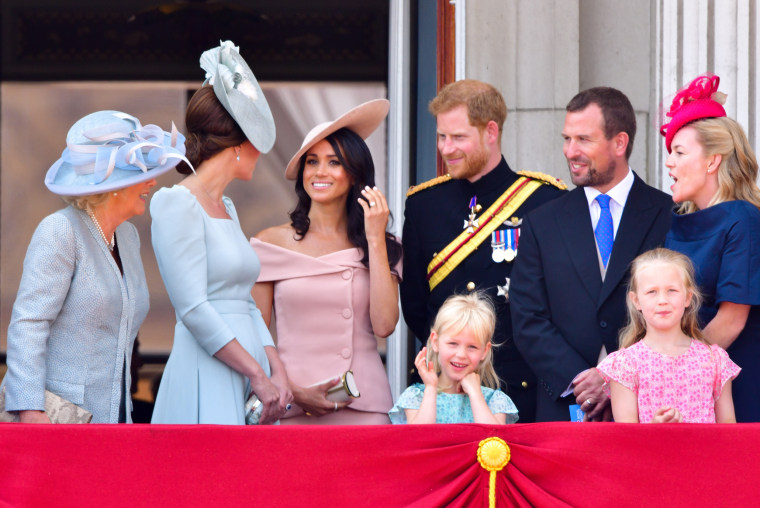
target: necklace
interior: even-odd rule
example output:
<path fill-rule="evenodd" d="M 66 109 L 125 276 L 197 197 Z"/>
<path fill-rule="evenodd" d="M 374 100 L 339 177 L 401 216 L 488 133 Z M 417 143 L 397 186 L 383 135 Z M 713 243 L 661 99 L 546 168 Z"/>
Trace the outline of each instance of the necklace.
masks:
<path fill-rule="evenodd" d="M 115 234 L 112 234 L 110 241 L 107 239 L 105 234 L 94 214 L 91 210 L 87 210 L 87 213 L 93 222 L 107 246 L 110 251 L 113 251 L 115 246 Z"/>

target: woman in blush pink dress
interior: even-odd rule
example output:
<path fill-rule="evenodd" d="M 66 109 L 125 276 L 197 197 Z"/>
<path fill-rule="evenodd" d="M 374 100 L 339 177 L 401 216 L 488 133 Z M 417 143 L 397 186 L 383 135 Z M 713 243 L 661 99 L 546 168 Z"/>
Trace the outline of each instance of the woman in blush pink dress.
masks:
<path fill-rule="evenodd" d="M 295 400 L 294 406 L 281 420 L 281 424 L 387 424 L 392 401 L 388 379 L 377 348 L 376 336 L 388 337 L 398 321 L 398 282 L 400 273 L 401 247 L 395 237 L 386 231 L 390 214 L 385 197 L 375 186 L 373 161 L 364 140 L 381 124 L 389 109 L 388 100 L 377 99 L 358 106 L 334 121 L 318 125 L 308 133 L 301 147 L 288 164 L 285 177 L 296 181 L 297 204 L 290 216 L 291 222 L 262 231 L 250 241 L 261 262 L 261 272 L 252 294 L 267 324 L 275 313 L 279 354 L 286 368 Z M 351 369 L 361 396 L 341 403 L 328 399 L 327 390 L 340 383 L 339 376 Z"/>

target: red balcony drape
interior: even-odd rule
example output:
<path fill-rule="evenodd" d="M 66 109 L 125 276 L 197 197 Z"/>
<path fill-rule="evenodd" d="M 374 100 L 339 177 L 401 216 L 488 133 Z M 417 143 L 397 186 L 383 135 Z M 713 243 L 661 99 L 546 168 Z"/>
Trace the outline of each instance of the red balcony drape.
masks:
<path fill-rule="evenodd" d="M 679 424 L 667 425 L 548 423 L 501 426 L 467 424 L 448 425 L 351 427 L 257 427 L 128 425 L 41 426 L 0 423 L 0 506 L 173 506 L 213 508 L 223 506 L 488 506 L 488 472 L 476 461 L 479 442 L 497 435 L 509 445 L 512 459 L 496 477 L 496 506 L 752 506 L 760 502 L 760 424 L 719 425 Z"/>

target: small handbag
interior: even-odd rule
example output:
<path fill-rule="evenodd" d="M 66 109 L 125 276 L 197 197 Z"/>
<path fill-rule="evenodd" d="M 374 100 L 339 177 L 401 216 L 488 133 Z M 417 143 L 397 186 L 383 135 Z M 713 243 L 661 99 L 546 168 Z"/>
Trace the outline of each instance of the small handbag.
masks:
<path fill-rule="evenodd" d="M 326 395 L 326 399 L 335 402 L 343 402 L 360 397 L 360 392 L 354 378 L 353 372 L 349 370 L 339 376 L 341 382 L 329 388 Z M 245 405 L 245 420 L 247 425 L 258 425 L 263 409 L 263 405 L 255 394 L 252 392 Z M 323 384 L 336 378 L 332 377 L 310 386 Z M 286 409 L 290 410 L 290 403 Z"/>
<path fill-rule="evenodd" d="M 327 391 L 326 399 L 335 402 L 346 402 L 352 399 L 360 397 L 360 392 L 354 378 L 353 372 L 349 370 L 340 375 L 340 383 L 330 387 Z M 312 386 L 323 384 L 336 378 L 332 377 L 311 385 Z"/>
<path fill-rule="evenodd" d="M 90 423 L 93 417 L 92 413 L 80 407 L 52 392 L 45 390 L 45 412 L 52 423 L 74 424 L 85 423 Z M 0 391 L 0 422 L 20 422 L 20 417 L 17 411 L 11 412 L 5 411 L 5 386 Z"/>

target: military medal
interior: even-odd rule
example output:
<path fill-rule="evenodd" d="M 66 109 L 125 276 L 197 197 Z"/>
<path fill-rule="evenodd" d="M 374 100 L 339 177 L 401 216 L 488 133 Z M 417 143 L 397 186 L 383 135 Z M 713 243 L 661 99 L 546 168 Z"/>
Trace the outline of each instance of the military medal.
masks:
<path fill-rule="evenodd" d="M 506 249 L 504 257 L 507 262 L 511 262 L 514 260 L 517 253 L 520 231 L 519 227 L 522 223 L 522 220 L 514 216 L 508 220 L 504 221 L 505 225 L 511 226 L 511 229 L 507 229 L 507 238 Z"/>
<path fill-rule="evenodd" d="M 504 296 L 505 300 L 509 303 L 509 296 L 510 280 L 507 276 L 505 279 L 505 284 L 506 285 L 502 286 L 497 285 L 497 297 L 500 296 Z"/>
<path fill-rule="evenodd" d="M 509 226 L 513 228 L 515 228 L 519 227 L 522 223 L 522 219 L 518 219 L 516 216 L 511 217 L 511 218 L 504 221 L 503 224 Z"/>
<path fill-rule="evenodd" d="M 504 258 L 507 262 L 511 262 L 515 259 L 516 253 L 515 247 L 516 229 L 511 229 L 506 231 L 507 245 L 506 250 L 504 253 Z"/>
<path fill-rule="evenodd" d="M 505 260 L 505 230 L 499 230 L 491 232 L 491 245 L 493 250 L 492 253 L 492 259 L 495 263 L 499 263 Z"/>
<path fill-rule="evenodd" d="M 469 206 L 470 212 L 467 220 L 465 220 L 463 228 L 467 230 L 468 233 L 473 233 L 475 228 L 479 228 L 478 219 L 476 218 L 477 196 L 473 196 L 470 201 Z"/>

